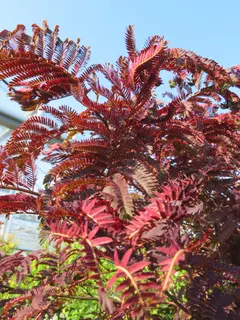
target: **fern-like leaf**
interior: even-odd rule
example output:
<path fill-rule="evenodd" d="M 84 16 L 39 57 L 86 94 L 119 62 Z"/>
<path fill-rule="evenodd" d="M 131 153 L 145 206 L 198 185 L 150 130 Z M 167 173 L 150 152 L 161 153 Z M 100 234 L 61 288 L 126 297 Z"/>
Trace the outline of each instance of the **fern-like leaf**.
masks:
<path fill-rule="evenodd" d="M 128 190 L 128 185 L 124 178 L 119 174 L 115 174 L 113 178 L 109 183 L 103 190 L 103 193 L 110 197 L 110 200 L 112 200 L 112 204 L 114 208 L 120 210 L 121 214 L 120 213 L 120 217 L 123 217 L 125 215 L 131 217 L 133 213 L 133 202 Z"/>
<path fill-rule="evenodd" d="M 79 74 L 80 70 L 84 68 L 90 56 L 90 49 L 79 45 L 79 38 L 76 43 L 67 39 L 63 42 L 58 36 L 59 29 L 57 25 L 53 32 L 49 29 L 46 21 L 44 21 L 43 28 L 33 24 L 33 37 L 26 35 L 24 26 L 20 25 L 12 33 L 5 30 L 0 34 L 0 79 L 12 78 L 9 84 L 11 98 L 20 103 L 24 110 L 33 110 L 39 105 L 47 102 L 53 99 L 56 99 L 70 95 L 72 85 L 77 85 L 78 81 L 77 77 Z"/>

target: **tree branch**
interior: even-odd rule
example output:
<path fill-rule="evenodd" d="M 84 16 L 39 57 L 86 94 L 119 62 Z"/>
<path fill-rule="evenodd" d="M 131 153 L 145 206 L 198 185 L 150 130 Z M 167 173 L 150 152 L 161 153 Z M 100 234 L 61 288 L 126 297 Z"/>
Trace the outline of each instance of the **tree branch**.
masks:
<path fill-rule="evenodd" d="M 30 194 L 38 197 L 39 195 L 40 197 L 40 193 L 35 192 L 33 191 L 18 187 L 8 186 L 2 186 L 1 184 L 0 189 L 11 190 L 22 192 Z"/>
<path fill-rule="evenodd" d="M 189 312 L 176 298 L 167 291 L 164 291 L 164 292 L 177 306 L 187 314 L 189 314 Z"/>
<path fill-rule="evenodd" d="M 83 297 L 79 296 L 71 296 L 59 295 L 54 296 L 58 298 L 71 299 L 86 300 L 91 300 L 98 301 L 98 298 L 97 297 L 87 296 L 81 296 Z"/>

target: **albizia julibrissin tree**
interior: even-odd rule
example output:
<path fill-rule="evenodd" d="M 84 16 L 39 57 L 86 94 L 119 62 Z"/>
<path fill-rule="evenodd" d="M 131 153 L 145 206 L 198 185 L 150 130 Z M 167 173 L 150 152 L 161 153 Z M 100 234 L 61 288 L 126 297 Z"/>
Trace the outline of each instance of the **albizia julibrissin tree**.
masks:
<path fill-rule="evenodd" d="M 35 214 L 40 217 L 40 236 L 42 241 L 48 240 L 54 250 L 33 252 L 27 256 L 20 252 L 10 255 L 0 254 L 0 292 L 9 294 L 1 302 L 2 308 L 1 319 L 45 319 L 46 315 L 50 318 L 71 300 L 97 302 L 96 312 L 85 319 L 169 319 L 170 313 L 165 318 L 161 311 L 167 304 L 173 319 L 240 319 L 239 199 L 240 129 L 240 97 L 230 89 L 240 87 L 240 67 L 225 69 L 212 60 L 201 57 L 192 52 L 176 48 L 171 49 L 162 37 L 154 36 L 147 40 L 143 49 L 139 51 L 136 47 L 132 25 L 126 31 L 127 56 L 120 56 L 115 65 L 110 64 L 86 66 L 90 56 L 90 49 L 67 39 L 63 42 L 58 35 L 58 26 L 52 32 L 45 21 L 42 28 L 33 24 L 33 36 L 26 35 L 24 26 L 20 25 L 12 32 L 5 30 L 0 33 L 0 79 L 8 82 L 10 96 L 26 111 L 40 109 L 44 116 L 32 116 L 18 127 L 0 152 L 0 189 L 13 190 L 13 194 L 0 196 L 0 210 L 2 214 L 23 213 Z M 37 169 L 35 163 L 39 157 L 52 165 L 43 182 L 44 190 L 36 190 Z M 72 95 L 85 109 L 80 113 L 65 105 L 55 108 L 47 104 L 51 101 Z M 164 84 L 161 75 L 169 71 L 173 77 L 170 82 L 171 92 L 165 92 L 166 102 L 157 99 Z M 184 285 L 179 288 L 175 275 L 177 270 L 185 270 Z M 36 274 L 32 274 L 32 265 L 41 266 Z"/>

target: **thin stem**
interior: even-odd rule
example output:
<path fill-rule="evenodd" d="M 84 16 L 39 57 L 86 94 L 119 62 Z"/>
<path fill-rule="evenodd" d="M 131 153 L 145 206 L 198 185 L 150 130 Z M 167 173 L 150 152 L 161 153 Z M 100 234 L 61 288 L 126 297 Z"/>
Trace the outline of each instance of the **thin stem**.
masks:
<path fill-rule="evenodd" d="M 186 313 L 189 314 L 189 312 L 176 298 L 167 291 L 163 292 L 175 303 L 178 307 Z"/>
<path fill-rule="evenodd" d="M 92 297 L 94 296 L 90 293 L 92 292 L 88 292 L 90 291 L 82 285 L 79 286 L 90 296 Z"/>
<path fill-rule="evenodd" d="M 109 128 L 107 122 L 104 118 L 105 117 L 102 117 L 100 113 L 96 111 L 95 112 L 96 116 L 103 122 L 109 132 Z"/>
<path fill-rule="evenodd" d="M 81 296 L 83 297 L 79 296 L 69 296 L 59 295 L 54 296 L 58 298 L 71 299 L 86 300 L 91 300 L 98 301 L 98 298 L 90 296 Z"/>
<path fill-rule="evenodd" d="M 42 313 L 41 311 L 35 319 L 36 320 L 40 319 L 41 315 L 42 317 Z"/>
<path fill-rule="evenodd" d="M 173 258 L 171 263 L 167 274 L 165 280 L 163 284 L 162 291 L 164 292 L 167 288 L 168 284 L 171 274 L 176 262 L 177 262 L 181 255 L 182 255 L 186 252 L 184 251 L 186 250 L 182 249 L 178 251 Z"/>
<path fill-rule="evenodd" d="M 0 189 L 11 190 L 13 190 L 26 193 L 36 196 L 40 196 L 40 194 L 36 192 L 22 188 L 18 187 L 8 186 L 2 186 L 1 184 Z"/>

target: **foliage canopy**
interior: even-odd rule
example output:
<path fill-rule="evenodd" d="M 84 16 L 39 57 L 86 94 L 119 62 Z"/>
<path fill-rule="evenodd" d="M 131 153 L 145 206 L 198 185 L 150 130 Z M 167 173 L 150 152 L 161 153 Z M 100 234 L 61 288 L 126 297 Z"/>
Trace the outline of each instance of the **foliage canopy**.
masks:
<path fill-rule="evenodd" d="M 120 56 L 115 65 L 87 65 L 91 49 L 67 39 L 63 42 L 58 35 L 58 25 L 52 32 L 45 21 L 42 28 L 33 24 L 33 35 L 29 36 L 21 24 L 12 32 L 5 30 L 0 33 L 0 79 L 8 81 L 9 94 L 25 111 L 42 110 L 42 115 L 31 116 L 15 130 L 5 146 L 0 149 L 0 189 L 14 190 L 14 194 L 0 196 L 0 214 L 24 213 L 35 214 L 41 219 L 40 236 L 42 242 L 49 241 L 54 250 L 42 250 L 25 255 L 21 252 L 10 254 L 0 253 L 0 265 L 1 319 L 50 319 L 66 306 L 67 301 L 77 301 L 85 307 L 84 319 L 240 319 L 239 194 L 240 134 L 240 98 L 231 88 L 240 88 L 240 66 L 224 69 L 214 61 L 179 48 L 170 48 L 164 38 L 157 36 L 148 38 L 142 51 L 137 49 L 132 25 L 128 27 L 126 33 L 127 56 Z M 48 102 L 71 95 L 86 109 L 80 113 L 65 105 L 53 109 Z M 43 181 L 44 190 L 36 190 L 37 170 L 35 161 L 39 158 L 53 165 Z M 163 71 L 171 73 L 170 92 L 164 92 L 165 102 L 158 99 L 160 91 L 164 86 Z M 182 286 L 180 282 L 179 275 L 185 279 Z"/>

